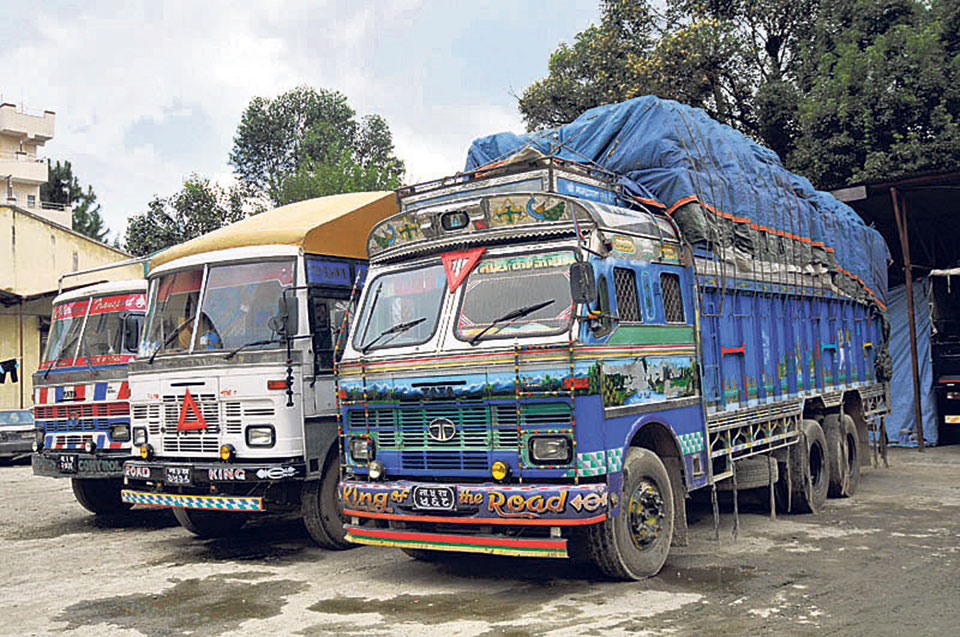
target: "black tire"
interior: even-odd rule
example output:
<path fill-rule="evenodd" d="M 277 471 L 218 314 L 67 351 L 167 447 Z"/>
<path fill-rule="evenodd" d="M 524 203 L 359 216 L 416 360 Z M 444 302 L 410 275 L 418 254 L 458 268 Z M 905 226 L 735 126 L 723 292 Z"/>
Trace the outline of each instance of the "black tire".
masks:
<path fill-rule="evenodd" d="M 799 443 L 794 445 L 790 449 L 792 488 L 792 503 L 793 513 L 818 513 L 826 500 L 829 483 L 829 469 L 827 463 L 827 445 L 825 436 L 819 424 L 813 420 L 803 420 L 801 424 L 802 435 Z"/>
<path fill-rule="evenodd" d="M 624 580 L 637 580 L 654 576 L 660 571 L 668 555 L 674 530 L 674 498 L 669 474 L 662 461 L 653 451 L 632 446 L 627 452 L 623 465 L 623 486 L 618 515 L 588 529 L 586 540 L 590 558 L 600 571 L 609 577 Z"/>
<path fill-rule="evenodd" d="M 237 532 L 247 521 L 247 514 L 234 512 L 211 511 L 173 507 L 173 514 L 182 527 L 198 537 L 205 538 L 216 538 L 228 536 Z"/>
<path fill-rule="evenodd" d="M 823 429 L 826 442 L 828 473 L 829 477 L 828 496 L 834 498 L 841 497 L 847 473 L 846 456 L 844 445 L 845 434 L 840 414 L 829 414 L 824 418 Z"/>
<path fill-rule="evenodd" d="M 109 515 L 122 513 L 128 511 L 133 504 L 124 503 L 121 499 L 122 481 L 118 479 L 83 479 L 71 478 L 73 492 L 77 501 L 87 510 L 97 515 Z"/>
<path fill-rule="evenodd" d="M 860 438 L 854 421 L 850 416 L 844 415 L 843 417 L 846 447 L 845 450 L 846 456 L 847 476 L 841 494 L 842 497 L 850 497 L 856 492 L 859 482 L 861 474 Z"/>
<path fill-rule="evenodd" d="M 339 458 L 334 454 L 325 464 L 321 478 L 317 480 L 309 480 L 304 483 L 301 494 L 301 512 L 305 527 L 313 540 L 320 547 L 331 550 L 345 550 L 358 546 L 346 540 L 345 518 L 342 514 L 342 508 L 337 489 L 339 480 Z"/>

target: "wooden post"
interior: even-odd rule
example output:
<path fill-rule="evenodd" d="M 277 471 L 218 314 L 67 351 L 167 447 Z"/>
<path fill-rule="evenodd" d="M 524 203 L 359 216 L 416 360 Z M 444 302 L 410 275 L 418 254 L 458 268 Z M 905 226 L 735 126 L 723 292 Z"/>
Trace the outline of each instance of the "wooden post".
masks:
<path fill-rule="evenodd" d="M 923 423 L 920 396 L 920 386 L 916 326 L 914 310 L 912 271 L 910 256 L 906 201 L 894 186 L 890 188 L 896 223 L 903 256 L 907 305 L 914 397 L 914 413 L 919 453 L 924 451 Z"/>

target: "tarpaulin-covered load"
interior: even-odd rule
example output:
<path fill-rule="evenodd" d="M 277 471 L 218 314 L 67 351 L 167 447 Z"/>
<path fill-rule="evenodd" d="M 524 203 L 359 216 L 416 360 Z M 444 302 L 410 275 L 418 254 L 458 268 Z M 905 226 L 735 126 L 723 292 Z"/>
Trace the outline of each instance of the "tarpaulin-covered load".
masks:
<path fill-rule="evenodd" d="M 854 211 L 828 194 L 816 191 L 809 181 L 784 169 L 776 154 L 733 129 L 709 118 L 703 110 L 647 95 L 621 103 L 590 109 L 571 123 L 560 128 L 526 134 L 501 133 L 475 140 L 468 151 L 466 170 L 473 171 L 503 162 L 519 152 L 537 151 L 569 161 L 599 166 L 618 175 L 627 193 L 643 204 L 660 207 L 673 217 L 689 242 L 710 254 L 718 255 L 744 269 L 759 260 L 816 275 L 830 273 L 835 285 L 852 296 L 886 305 L 888 248 L 879 233 L 865 225 Z"/>
<path fill-rule="evenodd" d="M 891 325 L 890 348 L 893 360 L 893 370 L 891 384 L 899 389 L 891 394 L 890 416 L 885 421 L 887 436 L 891 443 L 908 446 L 917 446 L 914 399 L 907 298 L 905 284 L 890 289 L 888 313 Z M 933 387 L 933 370 L 931 340 L 931 310 L 925 279 L 914 280 L 913 290 L 921 400 L 920 399 L 924 441 L 928 445 L 937 445 L 938 439 L 936 396 Z"/>

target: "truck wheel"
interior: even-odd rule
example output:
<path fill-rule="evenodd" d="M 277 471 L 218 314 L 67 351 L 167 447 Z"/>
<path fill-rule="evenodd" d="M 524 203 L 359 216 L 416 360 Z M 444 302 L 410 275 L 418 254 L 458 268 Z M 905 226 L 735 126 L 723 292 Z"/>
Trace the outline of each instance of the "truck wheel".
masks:
<path fill-rule="evenodd" d="M 345 522 L 337 490 L 339 478 L 339 459 L 335 456 L 326 463 L 321 479 L 306 481 L 302 487 L 301 500 L 301 511 L 305 527 L 311 537 L 318 546 L 331 550 L 343 550 L 357 547 L 346 540 Z"/>
<path fill-rule="evenodd" d="M 657 575 L 668 556 L 674 529 L 674 499 L 669 475 L 662 461 L 654 452 L 643 448 L 631 447 L 627 452 L 623 465 L 623 482 L 618 515 L 588 528 L 586 540 L 591 559 L 602 572 L 611 578 L 637 580 Z"/>
<path fill-rule="evenodd" d="M 173 514 L 182 527 L 201 538 L 217 538 L 231 535 L 240 529 L 245 523 L 247 519 L 246 514 L 233 512 L 209 511 L 173 507 Z"/>
<path fill-rule="evenodd" d="M 861 473 L 860 462 L 860 441 L 854 420 L 849 416 L 844 413 L 843 418 L 846 447 L 845 446 L 847 472 L 846 479 L 841 492 L 841 497 L 851 497 L 856 491 L 860 478 Z"/>
<path fill-rule="evenodd" d="M 121 497 L 122 481 L 118 479 L 83 479 L 73 478 L 71 482 L 74 495 L 78 502 L 87 510 L 98 515 L 105 515 L 122 513 L 128 511 L 133 505 L 122 502 Z"/>
<path fill-rule="evenodd" d="M 846 454 L 844 446 L 845 432 L 841 414 L 829 414 L 824 418 L 823 429 L 826 443 L 829 484 L 828 489 L 828 496 L 834 498 L 841 497 L 848 470 L 846 464 Z"/>
<path fill-rule="evenodd" d="M 793 512 L 803 513 L 808 512 L 815 513 L 819 512 L 826 500 L 829 482 L 829 473 L 826 438 L 820 425 L 815 420 L 803 420 L 801 424 L 801 440 L 790 448 L 790 454 L 792 486 L 792 504 Z"/>

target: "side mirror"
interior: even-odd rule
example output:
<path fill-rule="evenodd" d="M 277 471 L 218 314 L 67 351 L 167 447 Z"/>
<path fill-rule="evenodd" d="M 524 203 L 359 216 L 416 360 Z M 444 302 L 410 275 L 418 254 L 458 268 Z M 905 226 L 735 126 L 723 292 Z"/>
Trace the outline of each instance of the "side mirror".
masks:
<path fill-rule="evenodd" d="M 294 295 L 284 295 L 279 296 L 278 305 L 278 309 L 275 324 L 275 331 L 284 336 L 293 336 L 297 334 L 298 330 L 298 319 L 299 315 L 298 306 L 298 298 Z"/>
<path fill-rule="evenodd" d="M 123 319 L 123 337 L 124 347 L 129 351 L 136 351 L 139 343 L 142 317 L 135 315 L 127 314 Z"/>
<path fill-rule="evenodd" d="M 592 266 L 588 262 L 579 261 L 570 265 L 569 271 L 570 277 L 571 295 L 574 302 L 578 304 L 585 303 L 591 303 L 595 300 L 597 295 L 596 282 Z"/>

